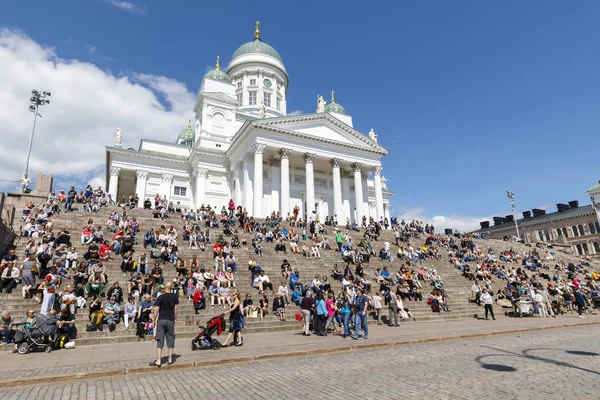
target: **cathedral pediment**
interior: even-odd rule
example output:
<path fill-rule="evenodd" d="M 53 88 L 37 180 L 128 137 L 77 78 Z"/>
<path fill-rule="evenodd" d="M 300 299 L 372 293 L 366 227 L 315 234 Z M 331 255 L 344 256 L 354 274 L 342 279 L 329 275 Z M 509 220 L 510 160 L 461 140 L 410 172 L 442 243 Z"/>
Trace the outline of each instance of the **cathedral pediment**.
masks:
<path fill-rule="evenodd" d="M 342 145 L 363 148 L 370 151 L 380 152 L 387 155 L 387 149 L 380 145 L 375 141 L 359 132 L 332 116 L 326 113 L 320 114 L 313 114 L 275 118 L 254 121 L 253 126 L 257 128 L 266 127 L 279 130 L 290 134 L 313 138 L 320 141 L 326 141 L 332 143 L 338 143 Z"/>

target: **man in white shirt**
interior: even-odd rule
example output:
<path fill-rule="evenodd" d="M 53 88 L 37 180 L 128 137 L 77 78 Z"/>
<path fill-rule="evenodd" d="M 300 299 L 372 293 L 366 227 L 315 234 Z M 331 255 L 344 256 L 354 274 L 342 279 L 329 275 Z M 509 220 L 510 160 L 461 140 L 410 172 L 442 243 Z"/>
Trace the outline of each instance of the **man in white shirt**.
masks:
<path fill-rule="evenodd" d="M 262 271 L 258 277 L 258 287 L 260 292 L 263 292 L 269 289 L 273 292 L 273 287 L 268 276 Z"/>
<path fill-rule="evenodd" d="M 534 295 L 533 298 L 535 304 L 538 309 L 538 310 L 540 317 L 544 318 L 548 316 L 546 308 L 546 304 L 542 295 L 539 290 L 536 290 Z"/>

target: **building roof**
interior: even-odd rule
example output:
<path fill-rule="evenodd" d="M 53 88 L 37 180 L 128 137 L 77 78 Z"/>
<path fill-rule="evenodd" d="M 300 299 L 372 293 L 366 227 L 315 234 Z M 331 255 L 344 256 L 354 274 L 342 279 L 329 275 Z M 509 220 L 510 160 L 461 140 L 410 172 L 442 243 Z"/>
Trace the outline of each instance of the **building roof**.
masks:
<path fill-rule="evenodd" d="M 538 224 L 551 221 L 560 218 L 573 218 L 584 214 L 593 213 L 595 209 L 590 205 L 573 208 L 562 212 L 555 212 L 535 217 L 518 219 L 517 222 L 518 226 L 525 225 Z M 508 228 L 514 228 L 514 221 L 508 221 L 501 224 L 479 229 L 472 232 L 494 232 L 492 231 Z"/>
<path fill-rule="evenodd" d="M 278 52 L 271 46 L 264 42 L 258 37 L 250 42 L 245 43 L 236 50 L 231 59 L 232 62 L 236 58 L 246 54 L 261 54 L 273 57 L 283 63 L 282 59 Z"/>
<path fill-rule="evenodd" d="M 587 190 L 586 192 L 589 193 L 593 193 L 600 192 L 600 181 L 594 185 Z"/>

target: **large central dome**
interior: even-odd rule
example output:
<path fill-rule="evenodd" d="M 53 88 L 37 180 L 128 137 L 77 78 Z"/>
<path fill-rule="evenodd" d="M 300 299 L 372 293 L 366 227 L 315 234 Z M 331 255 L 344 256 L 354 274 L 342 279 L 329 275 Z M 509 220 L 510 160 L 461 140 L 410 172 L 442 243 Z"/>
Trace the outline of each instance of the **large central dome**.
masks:
<path fill-rule="evenodd" d="M 239 57 L 248 54 L 260 54 L 270 56 L 278 60 L 283 64 L 283 60 L 277 51 L 271 46 L 263 42 L 260 37 L 260 33 L 259 26 L 260 22 L 258 20 L 256 23 L 256 28 L 254 33 L 255 37 L 253 41 L 245 43 L 236 50 L 232 57 L 230 62 Z"/>
<path fill-rule="evenodd" d="M 271 46 L 265 43 L 259 38 L 255 38 L 253 41 L 245 43 L 237 49 L 233 55 L 231 61 L 238 57 L 247 54 L 261 54 L 271 56 L 283 63 L 283 61 L 281 57 L 275 49 Z"/>

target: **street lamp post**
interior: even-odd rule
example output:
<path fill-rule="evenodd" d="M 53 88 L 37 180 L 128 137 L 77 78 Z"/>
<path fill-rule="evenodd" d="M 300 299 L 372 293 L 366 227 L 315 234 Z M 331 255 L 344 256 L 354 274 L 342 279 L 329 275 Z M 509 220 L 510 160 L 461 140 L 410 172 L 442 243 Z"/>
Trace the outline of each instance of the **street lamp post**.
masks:
<path fill-rule="evenodd" d="M 515 213 L 514 193 L 508 190 L 506 192 L 509 199 L 512 207 L 513 219 L 515 224 L 516 230 L 516 235 L 518 240 L 520 240 L 520 237 L 519 230 Z"/>
<path fill-rule="evenodd" d="M 34 113 L 34 121 L 29 143 L 26 161 L 26 164 L 23 176 L 27 176 L 30 158 L 35 131 L 37 116 L 41 116 L 38 112 L 39 107 L 50 103 L 50 101 L 46 98 L 51 96 L 51 93 L 44 91 L 40 93 L 39 91 L 34 89 L 31 93 L 32 95 L 30 99 L 31 104 L 29 107 L 29 111 Z"/>

